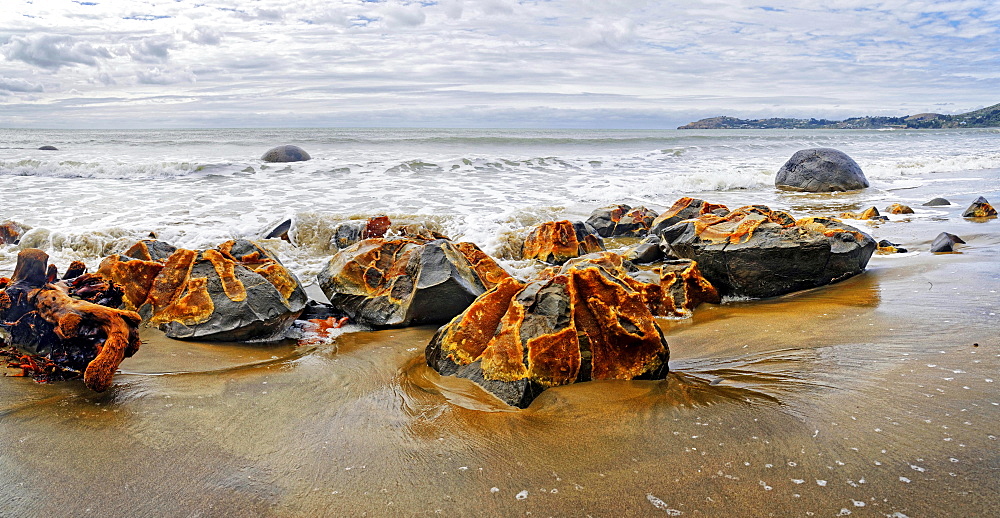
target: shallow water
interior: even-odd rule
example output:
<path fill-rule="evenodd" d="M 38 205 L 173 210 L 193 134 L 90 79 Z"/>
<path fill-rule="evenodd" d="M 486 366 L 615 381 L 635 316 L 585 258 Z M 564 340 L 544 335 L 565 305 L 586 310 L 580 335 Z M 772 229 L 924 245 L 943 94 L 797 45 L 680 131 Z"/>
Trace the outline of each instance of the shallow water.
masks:
<path fill-rule="evenodd" d="M 0 378 L 0 516 L 74 515 L 135 516 L 415 516 L 442 513 L 461 516 L 543 515 L 548 516 L 831 516 L 990 516 L 1000 504 L 1000 389 L 1000 341 L 996 334 L 1000 304 L 1000 220 L 973 221 L 958 216 L 977 194 L 1000 200 L 1000 169 L 921 174 L 911 188 L 836 195 L 787 194 L 765 189 L 715 192 L 708 199 L 734 205 L 760 199 L 803 215 L 833 213 L 902 201 L 918 211 L 880 224 L 857 222 L 861 229 L 909 248 L 911 253 L 873 257 L 866 273 L 837 284 L 774 299 L 703 305 L 687 320 L 658 319 L 671 348 L 671 376 L 660 382 L 593 382 L 547 390 L 525 411 L 506 407 L 465 380 L 442 378 L 423 364 L 423 350 L 435 330 L 429 327 L 370 332 L 349 329 L 332 343 L 314 346 L 215 344 L 174 341 L 146 328 L 142 350 L 123 363 L 112 390 L 95 395 L 77 381 L 42 385 L 23 378 Z M 933 255 L 925 251 L 940 230 L 958 234 L 968 242 L 958 253 Z M 940 194 L 953 200 L 951 207 L 923 208 L 918 203 Z"/>

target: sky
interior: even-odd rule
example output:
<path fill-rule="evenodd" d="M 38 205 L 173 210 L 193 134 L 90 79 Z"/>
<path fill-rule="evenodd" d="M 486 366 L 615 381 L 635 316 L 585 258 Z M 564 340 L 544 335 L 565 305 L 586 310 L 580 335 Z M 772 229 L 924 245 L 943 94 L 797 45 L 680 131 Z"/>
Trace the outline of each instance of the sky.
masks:
<path fill-rule="evenodd" d="M 3 0 L 0 9 L 0 127 L 51 128 L 348 127 L 641 128 L 671 128 L 701 118 L 722 115 L 750 118 L 780 116 L 842 119 L 851 116 L 965 112 L 1000 102 L 1000 3 L 995 0 L 817 0 L 813 1 L 463 0 Z"/>

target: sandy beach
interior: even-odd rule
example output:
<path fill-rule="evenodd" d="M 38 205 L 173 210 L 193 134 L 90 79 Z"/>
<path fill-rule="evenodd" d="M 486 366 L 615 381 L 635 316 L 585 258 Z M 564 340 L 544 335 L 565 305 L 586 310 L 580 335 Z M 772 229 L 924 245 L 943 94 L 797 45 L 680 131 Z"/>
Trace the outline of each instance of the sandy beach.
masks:
<path fill-rule="evenodd" d="M 997 169 L 961 175 L 905 195 L 930 199 L 945 185 L 958 195 L 935 216 L 857 225 L 877 238 L 888 238 L 911 250 L 908 254 L 874 255 L 865 273 L 834 285 L 767 300 L 730 301 L 718 306 L 703 305 L 687 320 L 658 319 L 671 348 L 671 375 L 663 382 L 593 382 L 547 390 L 524 411 L 504 406 L 465 380 L 442 378 L 424 364 L 423 353 L 435 327 L 345 333 L 326 346 L 215 344 L 174 341 L 146 328 L 141 352 L 123 363 L 114 387 L 103 395 L 90 392 L 79 382 L 39 384 L 25 378 L 0 378 L 0 471 L 5 482 L 0 501 L 3 516 L 73 515 L 130 516 L 422 516 L 442 513 L 455 516 L 645 516 L 649 515 L 750 516 L 986 516 L 1000 504 L 1000 458 L 997 454 L 1000 416 L 1000 343 L 995 332 L 1000 301 L 1000 222 L 960 218 L 974 188 L 991 200 L 1000 198 Z M 779 195 L 795 211 L 815 213 L 851 205 L 851 195 Z M 954 254 L 930 254 L 929 244 L 941 230 L 957 234 L 969 242 Z"/>

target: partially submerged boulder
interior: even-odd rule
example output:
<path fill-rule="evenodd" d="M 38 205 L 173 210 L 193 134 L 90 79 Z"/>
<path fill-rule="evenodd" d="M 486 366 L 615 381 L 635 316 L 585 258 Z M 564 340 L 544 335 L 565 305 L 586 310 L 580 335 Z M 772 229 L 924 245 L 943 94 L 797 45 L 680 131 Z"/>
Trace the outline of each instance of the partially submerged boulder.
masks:
<path fill-rule="evenodd" d="M 5 220 L 0 223 L 0 245 L 7 244 L 17 244 L 19 241 L 22 234 L 28 229 L 20 223 L 12 220 Z"/>
<path fill-rule="evenodd" d="M 913 208 L 899 203 L 894 203 L 884 209 L 889 213 L 894 215 L 905 214 L 914 214 Z"/>
<path fill-rule="evenodd" d="M 991 218 L 997 216 L 997 212 L 994 208 L 984 197 L 980 196 L 964 211 L 962 215 L 964 217 L 981 218 Z"/>
<path fill-rule="evenodd" d="M 646 237 L 643 241 L 629 248 L 623 253 L 623 257 L 627 260 L 634 263 L 644 264 L 653 263 L 662 260 L 665 256 L 660 246 L 661 242 L 659 236 L 653 235 Z"/>
<path fill-rule="evenodd" d="M 404 224 L 393 224 L 388 216 L 382 215 L 376 215 L 363 220 L 350 220 L 340 223 L 334 228 L 331 243 L 336 249 L 344 249 L 362 240 L 375 238 L 392 237 L 406 238 L 417 241 L 428 242 L 440 239 L 447 239 L 449 237 L 416 223 Z"/>
<path fill-rule="evenodd" d="M 713 204 L 700 199 L 688 197 L 682 197 L 676 201 L 673 205 L 655 219 L 651 224 L 650 233 L 654 235 L 658 235 L 664 230 L 684 220 L 696 218 L 705 214 L 715 214 L 721 216 L 726 215 L 729 211 L 725 205 L 719 204 Z"/>
<path fill-rule="evenodd" d="M 360 241 L 336 253 L 318 276 L 319 285 L 335 309 L 342 311 L 357 322 L 375 327 L 397 327 L 446 322 L 464 310 L 481 294 L 510 275 L 472 243 L 458 244 L 442 239 L 425 243 L 407 238 L 372 238 Z"/>
<path fill-rule="evenodd" d="M 652 221 L 658 216 L 655 212 L 644 207 L 633 207 L 623 204 L 600 208 L 594 211 L 586 222 L 602 237 L 618 237 L 622 236 L 633 237 L 640 237 L 648 234 Z"/>
<path fill-rule="evenodd" d="M 945 232 L 942 232 L 935 238 L 930 247 L 930 251 L 934 253 L 949 253 L 954 251 L 954 244 L 963 244 L 967 243 L 963 239 L 956 235 Z"/>
<path fill-rule="evenodd" d="M 283 266 L 274 254 L 251 241 L 241 239 L 228 241 L 213 249 L 205 250 L 176 249 L 166 255 L 173 247 L 161 242 L 146 240 L 136 244 L 124 255 L 111 255 L 103 261 L 97 273 L 122 285 L 125 292 L 124 303 L 127 308 L 136 308 L 148 323 L 156 325 L 170 338 L 227 341 L 262 341 L 279 339 L 305 307 L 307 297 L 297 278 Z"/>
<path fill-rule="evenodd" d="M 906 253 L 907 249 L 901 247 L 900 244 L 894 243 L 888 240 L 883 239 L 883 240 L 878 241 L 877 246 L 876 253 L 879 254 L 884 255 L 900 253 Z"/>
<path fill-rule="evenodd" d="M 58 150 L 55 146 L 49 145 L 43 145 L 38 148 L 38 150 L 50 151 L 54 151 Z"/>
<path fill-rule="evenodd" d="M 311 159 L 310 155 L 300 147 L 292 145 L 284 145 L 275 147 L 269 150 L 262 155 L 261 160 L 268 162 L 287 162 L 306 161 Z"/>
<path fill-rule="evenodd" d="M 873 206 L 859 213 L 846 212 L 841 214 L 840 217 L 846 219 L 881 221 L 888 221 L 887 217 L 880 214 L 877 208 Z"/>
<path fill-rule="evenodd" d="M 869 183 L 858 164 L 846 154 L 838 150 L 830 148 L 814 148 L 797 151 L 780 169 L 775 177 L 775 186 L 780 189 L 796 191 L 817 192 L 853 191 L 869 187 Z"/>
<path fill-rule="evenodd" d="M 607 379 L 663 379 L 668 371 L 669 349 L 642 292 L 632 289 L 630 281 L 614 271 L 589 260 L 567 265 L 551 278 L 524 284 L 508 278 L 479 297 L 470 307 L 438 331 L 425 350 L 427 364 L 443 375 L 452 375 L 470 379 L 509 405 L 524 408 L 545 389 L 571 383 Z"/>
<path fill-rule="evenodd" d="M 947 206 L 952 204 L 948 200 L 943 198 L 938 197 L 922 204 L 924 206 Z"/>
<path fill-rule="evenodd" d="M 694 259 L 705 276 L 723 295 L 770 297 L 824 285 L 844 279 L 862 272 L 876 248 L 876 242 L 868 235 L 835 219 L 825 218 L 807 218 L 796 221 L 786 213 L 772 210 L 763 205 L 742 207 L 724 217 L 707 215 L 680 223 L 668 229 L 661 235 L 664 245 L 674 257 Z"/>
<path fill-rule="evenodd" d="M 604 250 L 603 241 L 593 228 L 582 222 L 571 222 L 567 220 L 545 222 L 535 226 L 530 230 L 522 248 L 522 259 L 535 259 L 554 264 L 561 264 L 572 258 L 598 251 Z"/>
<path fill-rule="evenodd" d="M 0 326 L 8 332 L 11 343 L 38 360 L 29 358 L 20 368 L 42 374 L 50 374 L 56 371 L 75 373 L 82 371 L 85 384 L 98 393 L 111 387 L 112 378 L 123 359 L 132 356 L 140 347 L 138 328 L 141 318 L 136 313 L 102 305 L 86 300 L 88 294 L 97 299 L 101 295 L 94 291 L 94 284 L 85 282 L 77 285 L 66 281 L 50 283 L 46 273 L 48 257 L 42 250 L 27 249 L 20 251 L 13 276 L 0 291 Z M 90 290 L 77 290 L 78 285 Z"/>

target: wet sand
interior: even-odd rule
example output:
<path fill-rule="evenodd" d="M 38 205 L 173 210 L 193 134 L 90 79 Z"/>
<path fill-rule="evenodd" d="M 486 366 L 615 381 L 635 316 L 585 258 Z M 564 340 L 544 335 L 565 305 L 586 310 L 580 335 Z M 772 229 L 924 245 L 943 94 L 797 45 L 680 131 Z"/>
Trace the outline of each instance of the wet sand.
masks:
<path fill-rule="evenodd" d="M 112 390 L 94 395 L 78 381 L 41 385 L 24 378 L 0 378 L 0 516 L 417 516 L 441 513 L 456 516 L 832 516 L 988 516 L 1000 506 L 1000 342 L 996 332 L 1000 302 L 1000 221 L 962 220 L 965 198 L 938 217 L 894 221 L 865 229 L 877 237 L 894 239 L 915 252 L 894 256 L 874 256 L 866 273 L 841 283 L 780 298 L 700 307 L 691 320 L 659 320 L 671 347 L 671 376 L 664 382 L 595 382 L 547 390 L 526 411 L 507 408 L 464 380 L 443 379 L 423 364 L 423 352 L 434 327 L 342 334 L 334 344 L 320 346 L 209 344 L 172 341 L 149 329 L 140 353 L 124 362 Z M 970 242 L 955 255 L 925 252 L 939 231 L 953 232 Z M 824 201 L 804 198 L 803 207 L 814 213 Z"/>

